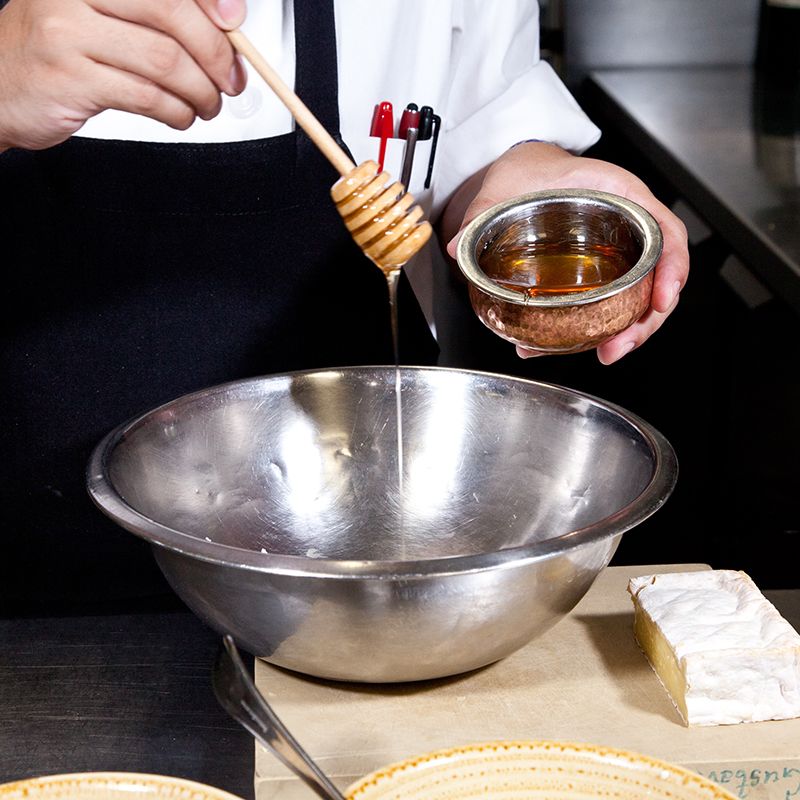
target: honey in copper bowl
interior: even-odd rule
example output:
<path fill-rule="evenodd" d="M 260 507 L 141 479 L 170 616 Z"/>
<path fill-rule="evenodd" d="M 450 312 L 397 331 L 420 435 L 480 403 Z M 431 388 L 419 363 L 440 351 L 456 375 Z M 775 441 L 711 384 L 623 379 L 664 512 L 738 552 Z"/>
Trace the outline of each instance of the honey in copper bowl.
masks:
<path fill-rule="evenodd" d="M 552 239 L 522 236 L 513 224 L 500 235 L 493 239 L 481 255 L 479 261 L 482 271 L 497 285 L 531 297 L 584 292 L 607 285 L 628 271 L 636 259 L 629 242 L 619 245 L 594 243 L 590 248 L 579 241 L 556 241 Z"/>

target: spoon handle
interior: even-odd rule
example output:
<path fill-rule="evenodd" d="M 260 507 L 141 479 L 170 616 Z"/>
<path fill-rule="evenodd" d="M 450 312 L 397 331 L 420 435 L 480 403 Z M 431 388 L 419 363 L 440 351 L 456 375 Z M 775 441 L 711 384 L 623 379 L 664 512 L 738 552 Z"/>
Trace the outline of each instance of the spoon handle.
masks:
<path fill-rule="evenodd" d="M 280 720 L 256 687 L 242 661 L 232 637 L 226 635 L 215 664 L 213 674 L 213 683 L 216 696 L 223 707 L 259 741 L 273 753 L 283 764 L 297 775 L 318 795 L 326 800 L 345 800 L 345 798 L 303 749 Z"/>
<path fill-rule="evenodd" d="M 276 94 L 316 146 L 328 159 L 342 176 L 348 175 L 356 166 L 324 127 L 292 89 L 286 84 L 243 33 L 239 29 L 227 32 L 227 36 L 237 51 L 248 60 L 251 65 Z"/>

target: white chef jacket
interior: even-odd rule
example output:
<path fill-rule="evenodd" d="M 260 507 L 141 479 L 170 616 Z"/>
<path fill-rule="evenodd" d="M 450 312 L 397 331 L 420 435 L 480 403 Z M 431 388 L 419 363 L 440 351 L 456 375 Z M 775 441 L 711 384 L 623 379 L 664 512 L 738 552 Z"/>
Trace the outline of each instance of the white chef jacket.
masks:
<path fill-rule="evenodd" d="M 335 0 L 339 82 L 339 102 L 342 134 L 357 163 L 378 156 L 377 140 L 368 136 L 373 109 L 381 101 L 393 102 L 396 122 L 407 103 L 432 106 L 443 122 L 434 163 L 433 194 L 422 192 L 431 142 L 419 142 L 410 189 L 435 214 L 461 183 L 517 141 L 532 138 L 555 142 L 570 151 L 579 152 L 594 143 L 600 135 L 548 64 L 539 59 L 538 32 L 538 6 L 535 0 Z M 187 131 L 178 131 L 148 118 L 113 110 L 106 111 L 89 120 L 80 131 L 82 136 L 160 142 L 227 142 L 274 136 L 293 130 L 293 121 L 288 111 L 250 67 L 247 88 L 238 98 L 224 98 L 222 112 L 212 121 L 197 120 Z M 294 25 L 292 0 L 250 0 L 243 30 L 290 87 L 294 80 Z M 398 178 L 403 142 L 391 141 L 385 168 Z"/>
<path fill-rule="evenodd" d="M 580 152 L 598 140 L 600 132 L 586 116 L 550 66 L 539 58 L 538 3 L 534 0 L 335 0 L 340 122 L 342 136 L 357 163 L 378 157 L 378 140 L 369 136 L 374 105 L 386 100 L 394 104 L 396 125 L 406 104 L 429 105 L 442 120 L 430 190 L 424 188 L 432 140 L 418 142 L 409 189 L 431 218 L 435 218 L 460 184 L 520 140 L 536 139 L 553 142 L 572 152 Z M 248 68 L 247 89 L 237 98 L 224 97 L 222 111 L 211 121 L 197 120 L 187 131 L 178 131 L 149 118 L 114 110 L 105 111 L 86 122 L 78 135 L 97 138 L 166 142 L 228 142 L 276 136 L 293 130 L 292 116 L 252 68 Z M 288 85 L 293 85 L 295 70 L 293 0 L 250 0 L 243 31 Z M 432 260 L 442 258 L 429 247 L 419 254 L 406 270 L 431 327 L 435 331 Z M 393 138 L 388 145 L 384 169 L 396 178 L 400 176 L 404 142 Z"/>

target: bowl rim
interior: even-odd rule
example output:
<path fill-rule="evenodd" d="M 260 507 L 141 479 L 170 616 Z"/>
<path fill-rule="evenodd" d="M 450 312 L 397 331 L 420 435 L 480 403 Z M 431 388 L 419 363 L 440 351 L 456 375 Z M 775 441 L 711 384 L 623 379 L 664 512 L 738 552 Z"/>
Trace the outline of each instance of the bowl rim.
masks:
<path fill-rule="evenodd" d="M 632 769 L 638 766 L 666 772 L 709 791 L 716 800 L 735 800 L 735 796 L 708 778 L 676 764 L 629 749 L 592 743 L 561 740 L 532 739 L 528 740 L 494 740 L 472 743 L 446 748 L 441 748 L 382 766 L 350 784 L 345 791 L 347 800 L 358 800 L 359 794 L 372 785 L 377 785 L 398 773 L 419 768 L 438 761 L 452 761 L 471 754 L 477 754 L 487 749 L 515 748 L 532 753 L 550 748 L 558 748 L 596 757 L 601 760 L 607 756 L 631 762 Z"/>
<path fill-rule="evenodd" d="M 113 486 L 106 467 L 117 444 L 150 416 L 176 404 L 188 402 L 208 394 L 225 392 L 234 387 L 316 376 L 326 380 L 332 375 L 381 372 L 394 386 L 395 366 L 373 365 L 300 370 L 230 381 L 183 395 L 140 414 L 112 429 L 94 448 L 86 469 L 86 486 L 92 501 L 117 524 L 153 545 L 212 564 L 270 574 L 331 578 L 335 579 L 398 578 L 405 580 L 515 568 L 556 557 L 564 553 L 626 532 L 652 515 L 667 501 L 677 483 L 678 467 L 676 454 L 667 439 L 651 425 L 633 413 L 615 404 L 584 392 L 555 384 L 491 372 L 443 367 L 399 366 L 401 374 L 429 372 L 476 376 L 553 390 L 584 400 L 617 414 L 643 437 L 654 454 L 653 476 L 640 494 L 620 510 L 592 524 L 546 540 L 491 552 L 422 560 L 347 560 L 258 552 L 200 538 L 160 523 L 131 507 Z"/>
<path fill-rule="evenodd" d="M 575 188 L 536 191 L 503 201 L 489 208 L 477 216 L 466 226 L 457 246 L 456 260 L 462 273 L 473 287 L 497 300 L 523 306 L 542 308 L 558 308 L 585 305 L 609 298 L 640 282 L 653 270 L 661 255 L 663 244 L 663 237 L 660 227 L 651 213 L 635 202 L 615 194 L 596 190 Z M 502 287 L 486 275 L 479 265 L 476 250 L 480 238 L 490 227 L 499 226 L 507 218 L 517 213 L 523 208 L 532 208 L 549 202 L 564 203 L 569 201 L 582 205 L 613 209 L 634 224 L 643 235 L 644 246 L 638 261 L 620 277 L 604 285 L 578 293 L 541 295 L 532 296 Z"/>
<path fill-rule="evenodd" d="M 173 787 L 200 793 L 210 800 L 243 800 L 240 797 L 208 784 L 181 777 L 152 773 L 117 771 L 86 771 L 84 772 L 58 773 L 34 776 L 0 784 L 0 798 L 9 797 L 16 792 L 40 787 L 44 789 L 49 785 L 63 783 L 86 782 L 102 784 L 110 782 L 119 783 L 138 783 L 148 785 L 159 785 Z"/>

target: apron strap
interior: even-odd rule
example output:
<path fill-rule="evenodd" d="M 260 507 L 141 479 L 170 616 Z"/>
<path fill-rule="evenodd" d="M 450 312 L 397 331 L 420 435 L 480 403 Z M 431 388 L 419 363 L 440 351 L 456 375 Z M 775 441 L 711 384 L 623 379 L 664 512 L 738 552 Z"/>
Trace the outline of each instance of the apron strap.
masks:
<path fill-rule="evenodd" d="M 296 66 L 295 81 L 295 91 L 328 131 L 335 136 L 339 133 L 338 76 L 335 17 L 333 0 L 294 0 Z"/>

